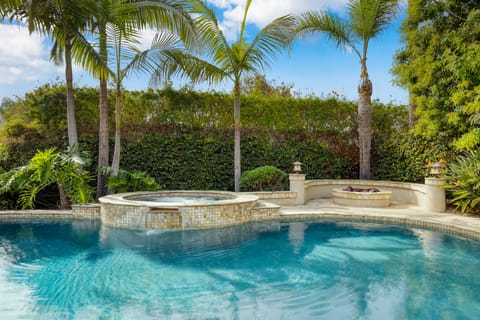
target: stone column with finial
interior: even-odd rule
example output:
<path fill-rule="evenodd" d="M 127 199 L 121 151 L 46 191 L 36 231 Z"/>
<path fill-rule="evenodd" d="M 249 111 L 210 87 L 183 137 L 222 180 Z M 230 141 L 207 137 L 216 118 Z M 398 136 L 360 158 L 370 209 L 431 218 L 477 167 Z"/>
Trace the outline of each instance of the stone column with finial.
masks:
<path fill-rule="evenodd" d="M 428 204 L 426 204 L 426 209 L 433 212 L 446 212 L 446 191 L 444 187 L 446 183 L 446 179 L 440 176 L 445 166 L 441 161 L 429 164 L 429 171 L 431 176 L 425 178 L 425 185 L 428 186 Z"/>
<path fill-rule="evenodd" d="M 302 170 L 301 168 L 302 164 L 298 161 L 297 161 L 293 163 L 293 173 L 289 175 L 290 191 L 292 192 L 296 192 L 297 195 L 295 201 L 295 205 L 304 205 L 305 201 L 305 174 L 301 174 Z"/>

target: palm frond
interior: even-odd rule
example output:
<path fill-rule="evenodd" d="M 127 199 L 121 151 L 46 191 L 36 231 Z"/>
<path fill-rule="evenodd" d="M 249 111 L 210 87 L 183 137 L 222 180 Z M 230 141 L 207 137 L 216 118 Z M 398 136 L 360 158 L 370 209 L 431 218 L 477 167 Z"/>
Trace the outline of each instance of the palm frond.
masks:
<path fill-rule="evenodd" d="M 298 36 L 302 37 L 317 32 L 325 32 L 328 38 L 336 42 L 336 46 L 338 47 L 342 46 L 346 48 L 351 48 L 361 59 L 361 55 L 357 47 L 357 40 L 352 30 L 347 22 L 326 12 L 308 11 L 299 16 L 299 18 L 296 32 Z"/>
<path fill-rule="evenodd" d="M 232 60 L 232 54 L 230 46 L 219 26 L 219 24 L 214 11 L 201 1 L 193 1 L 194 5 L 190 7 L 192 14 L 196 15 L 194 22 L 195 29 L 197 30 L 198 40 L 201 45 L 199 54 L 205 57 L 206 60 L 213 60 L 215 64 L 220 65 L 231 64 Z"/>
<path fill-rule="evenodd" d="M 72 54 L 76 62 L 85 70 L 90 73 L 93 77 L 98 78 L 109 78 L 112 74 L 108 67 L 105 63 L 104 60 L 94 46 L 83 34 L 79 33 L 75 33 L 72 43 Z"/>
<path fill-rule="evenodd" d="M 239 39 L 244 39 L 244 35 L 246 24 L 248 12 L 252 2 L 252 0 L 247 0 L 245 6 L 244 13 L 241 25 L 241 29 Z"/>
<path fill-rule="evenodd" d="M 155 71 L 150 78 L 150 86 L 157 87 L 161 84 L 163 84 L 170 80 L 172 76 L 176 76 L 180 78 L 188 79 L 195 83 L 208 81 L 211 84 L 220 82 L 230 75 L 227 71 L 207 61 L 193 55 L 180 51 L 171 50 L 173 51 L 162 51 L 162 63 L 159 63 Z"/>
<path fill-rule="evenodd" d="M 373 38 L 383 31 L 389 24 L 398 12 L 398 0 L 350 0 L 348 6 L 351 25 L 353 30 L 357 36 L 363 40 Z"/>
<path fill-rule="evenodd" d="M 174 0 L 163 0 L 161 1 L 140 1 L 134 4 L 139 10 L 140 20 L 149 22 L 144 26 L 148 26 L 172 32 L 179 35 L 186 47 L 193 50 L 197 47 L 197 33 L 194 27 L 194 22 L 186 8 L 188 1 Z"/>
<path fill-rule="evenodd" d="M 132 47 L 130 52 L 135 55 L 128 60 L 129 62 L 123 69 L 128 77 L 129 73 L 146 72 L 150 73 L 154 72 L 157 67 L 157 64 L 166 59 L 168 57 L 162 53 L 166 52 L 183 51 L 185 50 L 183 43 L 179 37 L 179 36 L 171 32 L 163 31 L 164 32 L 159 32 L 155 35 L 150 49 L 142 51 L 136 50 Z"/>
<path fill-rule="evenodd" d="M 63 60 L 64 48 L 59 42 L 57 39 L 53 44 L 50 53 L 50 59 L 58 66 L 62 64 L 63 64 Z"/>
<path fill-rule="evenodd" d="M 282 48 L 286 48 L 291 46 L 296 28 L 296 18 L 292 15 L 287 15 L 276 19 L 261 30 L 256 36 L 244 53 L 242 64 L 245 68 L 253 70 L 263 69 L 270 64 L 270 62 L 276 58 Z"/>
<path fill-rule="evenodd" d="M 17 20 L 22 20 L 25 16 L 26 12 L 25 11 L 24 2 L 21 0 L 4 0 L 0 2 L 0 19 L 4 19 L 8 17 L 10 21 Z"/>

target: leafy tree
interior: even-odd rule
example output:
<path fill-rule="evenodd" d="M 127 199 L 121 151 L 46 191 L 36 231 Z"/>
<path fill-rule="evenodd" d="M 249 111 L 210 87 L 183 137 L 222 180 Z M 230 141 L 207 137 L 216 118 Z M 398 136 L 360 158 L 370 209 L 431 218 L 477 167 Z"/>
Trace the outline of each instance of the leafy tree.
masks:
<path fill-rule="evenodd" d="M 370 165 L 371 153 L 372 127 L 371 121 L 372 107 L 371 98 L 373 87 L 367 71 L 367 53 L 370 40 L 374 38 L 385 29 L 387 25 L 391 22 L 397 11 L 398 7 L 398 0 L 350 0 L 348 3 L 348 10 L 349 20 L 344 20 L 326 12 L 309 11 L 301 15 L 300 18 L 297 33 L 300 36 L 316 32 L 324 32 L 339 46 L 351 49 L 360 59 L 361 67 L 360 82 L 358 86 L 359 100 L 358 105 L 359 147 L 360 179 L 371 179 L 371 173 Z"/>
<path fill-rule="evenodd" d="M 284 98 L 291 97 L 295 94 L 292 91 L 293 85 L 282 82 L 280 85 L 276 85 L 275 80 L 268 81 L 265 76 L 257 73 L 253 75 L 242 78 L 241 93 L 245 95 L 253 95 L 271 97 L 280 97 Z"/>
<path fill-rule="evenodd" d="M 37 194 L 44 189 L 52 185 L 56 185 L 59 192 L 60 203 L 59 208 L 64 209 L 69 207 L 70 202 L 75 203 L 87 203 L 92 201 L 92 190 L 89 185 L 90 177 L 89 173 L 83 170 L 84 161 L 76 152 L 62 153 L 56 152 L 54 148 L 40 151 L 31 159 L 27 165 L 13 169 L 0 175 L 1 186 L 0 189 L 0 194 L 14 190 L 20 193 L 18 203 L 23 209 L 34 208 Z"/>
<path fill-rule="evenodd" d="M 234 187 L 236 192 L 240 191 L 239 184 L 241 169 L 240 130 L 241 132 L 240 111 L 241 81 L 242 77 L 249 73 L 255 73 L 269 65 L 270 60 L 282 49 L 290 45 L 295 25 L 295 17 L 288 15 L 278 18 L 263 28 L 252 40 L 248 42 L 245 29 L 248 11 L 253 0 L 247 0 L 239 33 L 237 40 L 232 43 L 228 42 L 220 28 L 214 11 L 201 1 L 192 1 L 188 7 L 190 12 L 196 17 L 195 22 L 199 42 L 203 50 L 203 55 L 199 55 L 177 48 L 172 50 L 161 57 L 161 62 L 156 72 L 152 75 L 154 79 L 166 81 L 174 74 L 188 77 L 194 82 L 207 81 L 211 83 L 217 83 L 227 79 L 233 81 L 234 111 Z"/>
<path fill-rule="evenodd" d="M 424 0 L 409 0 L 408 15 L 402 26 L 403 41 L 406 47 L 396 54 L 396 62 L 393 72 L 397 77 L 398 83 L 409 90 L 412 102 L 416 107 L 416 121 L 414 129 L 415 134 L 423 138 L 432 139 L 438 137 L 457 149 L 464 150 L 477 149 L 480 143 L 480 9 L 476 0 L 459 1 L 449 0 L 438 1 Z"/>

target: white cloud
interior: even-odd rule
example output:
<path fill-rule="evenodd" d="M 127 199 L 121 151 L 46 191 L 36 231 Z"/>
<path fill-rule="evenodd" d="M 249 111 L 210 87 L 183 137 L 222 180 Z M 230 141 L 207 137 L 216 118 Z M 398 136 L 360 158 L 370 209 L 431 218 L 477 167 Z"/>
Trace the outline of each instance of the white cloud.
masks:
<path fill-rule="evenodd" d="M 247 21 L 261 28 L 280 16 L 288 14 L 299 14 L 308 10 L 329 10 L 340 13 L 344 11 L 348 0 L 262 0 L 252 1 L 247 18 Z M 208 3 L 224 10 L 223 20 L 221 20 L 221 27 L 225 35 L 229 39 L 234 39 L 237 34 L 243 15 L 245 4 L 245 0 L 207 0 Z"/>
<path fill-rule="evenodd" d="M 0 75 L 0 84 L 6 84 L 11 85 L 19 83 L 23 81 L 41 81 L 51 78 L 52 74 L 57 74 L 59 70 L 49 59 L 49 49 L 45 44 L 45 39 L 37 34 L 30 35 L 27 28 L 16 25 L 0 24 Z"/>
<path fill-rule="evenodd" d="M 152 29 L 146 29 L 141 32 L 140 44 L 139 44 L 138 48 L 143 51 L 151 48 L 152 42 L 156 33 L 156 31 Z"/>

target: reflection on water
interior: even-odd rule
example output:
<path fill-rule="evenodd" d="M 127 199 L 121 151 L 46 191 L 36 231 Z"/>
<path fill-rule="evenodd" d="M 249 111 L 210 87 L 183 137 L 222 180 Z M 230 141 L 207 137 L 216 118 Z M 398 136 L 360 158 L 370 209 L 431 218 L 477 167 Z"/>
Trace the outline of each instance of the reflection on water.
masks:
<path fill-rule="evenodd" d="M 234 247 L 255 239 L 262 233 L 267 232 L 279 232 L 281 225 L 279 221 L 268 222 L 251 223 L 235 227 L 220 228 L 212 229 L 176 231 L 138 230 L 133 231 L 129 230 L 113 228 L 105 226 L 100 226 L 100 242 L 106 247 L 121 244 L 133 248 L 139 248 L 145 253 L 154 253 L 167 255 L 172 252 L 186 254 L 221 248 L 226 249 L 230 247 Z"/>
<path fill-rule="evenodd" d="M 307 224 L 304 222 L 292 222 L 288 224 L 288 238 L 294 250 L 292 251 L 295 253 L 299 253 L 300 249 L 302 246 L 304 242 L 304 235 L 305 231 L 307 228 Z"/>
<path fill-rule="evenodd" d="M 0 223 L 0 319 L 16 318 L 113 319 L 276 319 L 472 319 L 480 312 L 479 291 L 480 246 L 478 242 L 429 231 L 370 224 L 324 223 L 297 221 L 252 223 L 236 227 L 185 231 L 140 231 L 117 229 L 101 226 L 98 222 L 74 221 L 57 223 Z"/>

